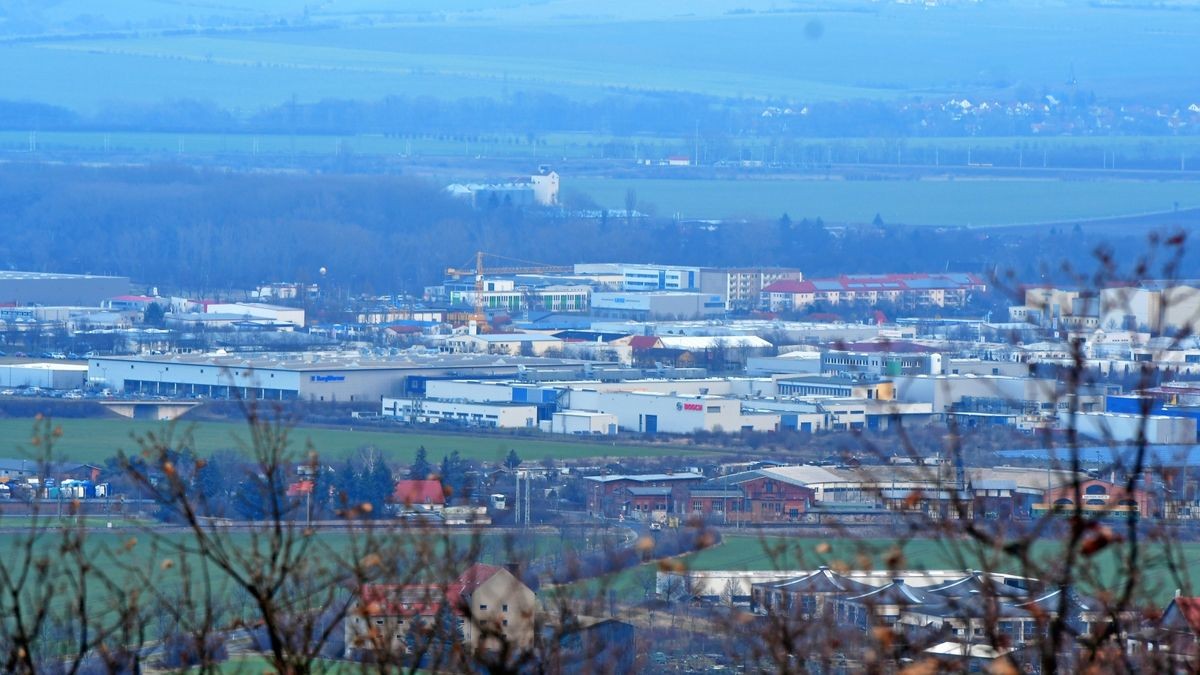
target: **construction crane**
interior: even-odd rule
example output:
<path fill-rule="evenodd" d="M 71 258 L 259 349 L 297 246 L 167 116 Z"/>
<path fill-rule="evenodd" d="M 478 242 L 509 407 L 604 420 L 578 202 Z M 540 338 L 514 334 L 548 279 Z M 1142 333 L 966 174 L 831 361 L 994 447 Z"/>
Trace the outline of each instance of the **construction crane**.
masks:
<path fill-rule="evenodd" d="M 572 272 L 573 268 L 569 266 L 552 266 L 478 251 L 475 256 L 475 269 L 447 268 L 446 274 L 456 279 L 468 276 L 474 276 L 474 300 L 471 318 L 480 332 L 484 331 L 488 323 L 483 301 L 485 268 L 484 263 L 485 257 L 524 265 L 518 267 L 496 267 L 488 268 L 487 272 L 493 274 L 524 274 Z"/>

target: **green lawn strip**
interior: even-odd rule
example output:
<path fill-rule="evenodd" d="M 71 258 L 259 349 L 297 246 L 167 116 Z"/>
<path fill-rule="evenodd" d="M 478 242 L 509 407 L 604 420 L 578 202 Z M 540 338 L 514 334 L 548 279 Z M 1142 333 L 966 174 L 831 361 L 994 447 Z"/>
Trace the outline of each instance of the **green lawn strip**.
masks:
<path fill-rule="evenodd" d="M 643 457 L 684 455 L 700 452 L 693 449 L 667 445 L 630 445 L 615 443 L 531 439 L 517 436 L 433 434 L 402 431 L 370 431 L 297 426 L 291 433 L 292 449 L 301 457 L 310 443 L 322 459 L 337 460 L 350 456 L 362 447 L 376 447 L 388 461 L 406 463 L 412 460 L 418 447 L 424 446 L 433 460 L 457 450 L 463 458 L 485 462 L 500 462 L 513 448 L 525 462 L 535 462 L 547 458 L 566 460 L 606 457 Z M 136 453 L 138 448 L 133 436 L 168 429 L 165 423 L 106 419 L 62 419 L 54 422 L 63 427 L 63 435 L 56 445 L 56 454 L 70 461 L 97 463 L 115 455 L 118 449 Z M 192 447 L 203 456 L 224 449 L 239 449 L 248 435 L 246 425 L 220 422 L 189 422 L 182 420 L 173 425 L 174 438 L 181 440 L 184 432 L 191 431 Z M 33 421 L 28 419 L 0 419 L 0 457 L 28 457 Z"/>
<path fill-rule="evenodd" d="M 823 565 L 856 569 L 887 569 L 886 561 L 897 544 L 895 540 L 872 538 L 855 539 L 850 536 L 835 538 L 726 535 L 719 545 L 676 559 L 688 570 L 811 570 Z M 983 565 L 978 554 L 962 542 L 930 539 L 912 539 L 903 544 L 899 568 L 932 570 L 991 569 L 998 572 L 1022 575 L 1021 566 L 1014 558 L 1001 556 L 995 566 Z M 1142 543 L 1140 568 L 1144 585 L 1136 598 L 1162 609 L 1180 585 L 1168 572 L 1163 556 L 1167 549 L 1159 542 Z M 623 601 L 636 602 L 643 599 L 647 575 L 660 568 L 655 561 L 599 578 L 582 581 L 563 587 L 567 593 L 580 594 L 614 591 Z M 1085 593 L 1115 592 L 1128 577 L 1119 554 L 1124 552 L 1124 548 L 1112 547 L 1091 558 L 1082 559 L 1080 590 Z M 1183 592 L 1187 595 L 1190 583 L 1200 579 L 1200 543 L 1174 544 L 1185 560 Z M 1029 557 L 1044 564 L 1061 556 L 1062 542 L 1048 539 L 1035 542 Z"/>
<path fill-rule="evenodd" d="M 151 639 L 171 626 L 152 617 L 167 616 L 167 607 L 197 614 L 205 605 L 217 608 L 220 623 L 230 624 L 237 618 L 254 619 L 256 610 L 253 601 L 215 564 L 195 552 L 195 538 L 189 533 L 156 534 L 143 530 L 129 529 L 122 531 L 87 532 L 83 546 L 84 559 L 93 567 L 88 585 L 87 614 L 102 622 L 137 592 L 139 605 L 152 619 L 147 627 Z M 475 561 L 498 565 L 534 559 L 564 549 L 564 544 L 557 535 L 542 533 L 433 533 L 380 529 L 371 541 L 365 533 L 317 532 L 305 556 L 310 569 L 295 571 L 297 584 L 339 579 L 351 563 L 370 559 L 372 553 L 380 555 L 378 581 L 384 583 L 413 578 L 424 583 L 445 583 Z M 66 571 L 74 569 L 66 538 L 52 527 L 40 530 L 31 547 L 26 546 L 28 533 L 6 533 L 7 548 L 0 552 L 0 562 L 10 571 L 19 570 L 28 550 L 36 560 L 62 561 Z M 52 566 L 48 592 L 50 615 L 72 626 L 78 594 L 69 578 Z M 217 534 L 227 550 L 249 555 L 256 543 L 253 535 L 242 530 Z M 40 594 L 31 588 L 26 598 L 30 610 Z M 312 590 L 315 601 L 324 599 L 328 586 Z M 267 551 L 260 542 L 259 551 Z"/>
<path fill-rule="evenodd" d="M 21 514 L 0 514 L 0 529 L 27 529 L 35 525 L 45 528 L 82 526 L 91 529 L 99 528 L 106 529 L 110 527 L 119 529 L 139 527 L 152 524 L 149 520 L 121 516 L 88 515 L 84 516 L 57 516 L 54 503 L 43 503 L 42 512 L 36 519 L 32 516 Z M 69 510 L 64 504 L 63 511 Z"/>

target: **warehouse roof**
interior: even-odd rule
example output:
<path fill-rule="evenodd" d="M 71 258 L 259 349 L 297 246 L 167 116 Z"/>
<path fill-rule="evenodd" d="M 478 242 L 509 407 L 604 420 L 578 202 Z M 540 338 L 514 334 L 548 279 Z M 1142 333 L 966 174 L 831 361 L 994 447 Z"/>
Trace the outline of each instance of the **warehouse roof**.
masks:
<path fill-rule="evenodd" d="M 170 364 L 288 371 L 373 370 L 471 369 L 524 365 L 528 367 L 574 365 L 581 362 L 565 359 L 482 354 L 453 354 L 410 352 L 395 356 L 367 355 L 351 352 L 329 352 L 275 353 L 255 352 L 253 353 L 128 356 L 114 356 L 91 359 L 92 363 L 100 361 L 116 361 L 128 363 Z"/>
<path fill-rule="evenodd" d="M 682 472 L 670 474 L 650 474 L 628 475 L 619 474 L 615 475 L 591 476 L 583 477 L 587 480 L 601 483 L 605 483 L 619 481 L 629 481 L 645 483 L 679 480 L 697 480 L 705 478 L 702 474 L 693 472 Z"/>
<path fill-rule="evenodd" d="M 19 280 L 67 280 L 90 279 L 109 279 L 126 280 L 128 277 L 121 277 L 98 275 L 75 274 L 50 273 L 7 270 L 0 270 L 0 281 Z"/>

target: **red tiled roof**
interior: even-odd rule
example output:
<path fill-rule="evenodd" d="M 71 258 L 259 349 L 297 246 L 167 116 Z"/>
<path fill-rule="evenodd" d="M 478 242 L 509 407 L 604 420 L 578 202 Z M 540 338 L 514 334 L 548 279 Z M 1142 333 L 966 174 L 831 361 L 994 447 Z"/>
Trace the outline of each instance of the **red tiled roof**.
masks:
<path fill-rule="evenodd" d="M 811 293 L 815 292 L 815 285 L 810 281 L 800 281 L 788 279 L 778 281 L 774 282 L 763 288 L 761 292 L 772 293 Z"/>
<path fill-rule="evenodd" d="M 497 566 L 480 563 L 475 563 L 458 577 L 455 583 L 461 586 L 463 594 L 468 595 L 472 593 L 480 586 L 493 576 L 504 569 Z"/>
<path fill-rule="evenodd" d="M 313 489 L 313 481 L 307 480 L 303 480 L 290 484 L 287 489 L 287 497 L 299 497 L 307 495 L 311 493 Z"/>
<path fill-rule="evenodd" d="M 837 347 L 838 351 L 881 353 L 914 353 L 921 354 L 938 352 L 934 348 L 903 340 L 882 340 L 880 341 L 873 341 L 846 343 Z"/>
<path fill-rule="evenodd" d="M 445 586 L 429 585 L 370 584 L 362 586 L 360 594 L 362 611 L 368 616 L 411 616 L 418 615 L 427 616 L 435 614 L 444 606 L 448 605 L 455 613 L 459 613 L 459 601 L 463 592 L 462 584 L 452 583 Z"/>
<path fill-rule="evenodd" d="M 409 505 L 418 504 L 443 505 L 445 501 L 445 494 L 440 480 L 432 479 L 425 480 L 401 480 L 396 483 L 392 496 L 392 502 Z"/>
<path fill-rule="evenodd" d="M 635 351 L 641 351 L 651 349 L 659 345 L 660 341 L 657 336 L 635 336 L 630 339 L 630 347 Z"/>
<path fill-rule="evenodd" d="M 985 287 L 986 283 L 975 274 L 889 274 L 840 275 L 836 277 L 807 279 L 803 281 L 781 280 L 764 287 L 762 292 L 773 293 L 812 293 L 820 291 L 833 292 L 868 292 L 946 289 L 958 289 L 970 287 Z"/>

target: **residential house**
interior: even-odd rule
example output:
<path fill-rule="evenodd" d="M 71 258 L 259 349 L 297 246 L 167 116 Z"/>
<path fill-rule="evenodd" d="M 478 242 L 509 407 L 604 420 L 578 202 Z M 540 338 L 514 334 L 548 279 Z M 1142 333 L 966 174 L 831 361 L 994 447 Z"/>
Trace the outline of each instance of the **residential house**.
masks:
<path fill-rule="evenodd" d="M 499 650 L 505 645 L 518 650 L 528 649 L 533 641 L 538 607 L 535 593 L 508 570 L 502 567 L 476 563 L 451 582 L 444 584 L 367 584 L 360 589 L 359 597 L 345 619 L 344 636 L 348 656 L 355 656 L 381 650 L 396 653 L 406 653 L 417 639 L 434 639 L 449 647 L 459 643 L 468 650 Z"/>
<path fill-rule="evenodd" d="M 445 492 L 440 480 L 434 479 L 423 479 L 419 480 L 408 479 L 397 481 L 390 501 L 408 511 L 442 511 L 445 506 Z"/>

